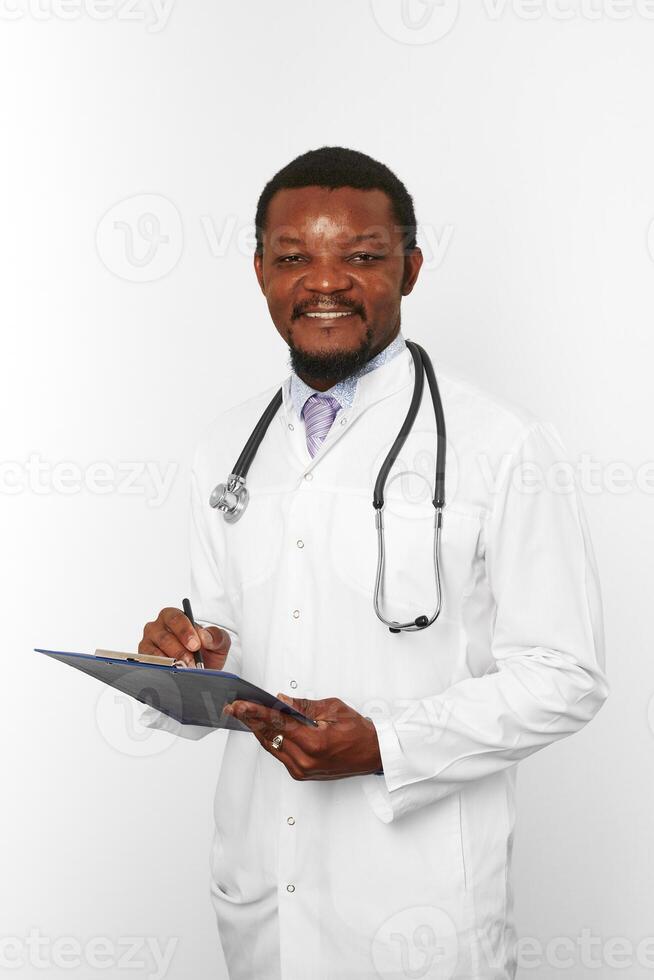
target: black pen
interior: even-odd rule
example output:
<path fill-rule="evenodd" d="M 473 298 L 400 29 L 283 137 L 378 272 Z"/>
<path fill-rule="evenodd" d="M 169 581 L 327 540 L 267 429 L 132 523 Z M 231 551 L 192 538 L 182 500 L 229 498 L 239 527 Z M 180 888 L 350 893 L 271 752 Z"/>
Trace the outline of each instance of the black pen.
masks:
<path fill-rule="evenodd" d="M 182 602 L 184 613 L 194 627 L 195 626 L 195 622 L 190 602 L 188 598 L 184 598 Z M 204 669 L 205 665 L 202 656 L 201 650 L 194 652 L 195 667 Z"/>

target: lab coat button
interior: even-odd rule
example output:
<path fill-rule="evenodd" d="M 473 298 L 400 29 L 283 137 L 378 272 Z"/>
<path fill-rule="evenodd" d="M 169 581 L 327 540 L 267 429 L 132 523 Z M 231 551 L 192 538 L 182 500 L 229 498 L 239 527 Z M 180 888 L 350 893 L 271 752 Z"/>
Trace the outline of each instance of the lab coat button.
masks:
<path fill-rule="evenodd" d="M 294 429 L 294 427 L 292 423 L 289 423 L 288 425 L 288 429 L 293 431 Z"/>
<path fill-rule="evenodd" d="M 304 479 L 307 481 L 311 481 L 313 478 L 313 473 L 311 472 L 309 472 L 304 475 Z"/>
<path fill-rule="evenodd" d="M 287 822 L 289 825 L 293 825 L 295 824 L 295 820 L 294 817 L 290 816 L 287 818 Z"/>
<path fill-rule="evenodd" d="M 287 891 L 292 893 L 293 892 L 295 891 L 295 886 L 292 884 L 287 884 Z"/>
<path fill-rule="evenodd" d="M 343 419 L 342 419 L 340 423 L 341 425 L 345 425 L 347 421 L 347 419 L 345 418 Z"/>
<path fill-rule="evenodd" d="M 297 543 L 297 547 L 301 549 L 304 547 L 304 542 L 300 539 L 298 539 L 296 543 Z"/>
<path fill-rule="evenodd" d="M 290 682 L 290 686 L 292 689 L 296 689 L 297 687 L 297 683 L 295 680 L 291 680 Z"/>
<path fill-rule="evenodd" d="M 292 614 L 295 619 L 299 618 L 300 614 L 300 611 L 297 609 L 295 609 Z"/>

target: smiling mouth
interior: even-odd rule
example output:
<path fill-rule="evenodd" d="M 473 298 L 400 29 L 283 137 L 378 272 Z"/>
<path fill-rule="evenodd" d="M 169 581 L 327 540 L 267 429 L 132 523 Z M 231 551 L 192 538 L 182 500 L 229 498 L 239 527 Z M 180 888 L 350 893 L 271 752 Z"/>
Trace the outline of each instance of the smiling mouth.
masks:
<path fill-rule="evenodd" d="M 310 318 L 326 320 L 348 317 L 354 315 L 353 311 L 333 311 L 329 312 L 306 312 L 301 315 Z"/>

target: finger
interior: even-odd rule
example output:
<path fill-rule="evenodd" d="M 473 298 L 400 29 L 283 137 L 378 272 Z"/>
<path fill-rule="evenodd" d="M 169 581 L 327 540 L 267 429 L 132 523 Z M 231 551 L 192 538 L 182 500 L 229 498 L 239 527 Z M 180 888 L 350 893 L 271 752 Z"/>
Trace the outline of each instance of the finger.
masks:
<path fill-rule="evenodd" d="M 224 666 L 231 644 L 231 638 L 227 632 L 217 627 L 203 627 L 198 630 L 199 637 L 202 643 L 203 659 L 206 667 L 210 669 L 222 670 Z"/>
<path fill-rule="evenodd" d="M 303 698 L 296 698 L 280 693 L 275 696 L 306 717 L 312 720 L 317 720 L 324 717 L 328 713 L 328 703 L 331 699 L 312 700 Z"/>
<path fill-rule="evenodd" d="M 199 631 L 200 638 L 202 642 L 203 649 L 209 650 L 215 653 L 226 652 L 231 648 L 231 638 L 228 632 L 220 627 L 209 626 L 207 627 L 202 627 Z"/>
<path fill-rule="evenodd" d="M 272 754 L 279 756 L 295 779 L 304 778 L 303 772 L 310 768 L 313 751 L 317 748 L 316 733 L 309 733 L 306 725 L 275 709 L 270 709 L 256 703 L 239 700 L 232 703 L 232 713 L 250 729 L 264 748 Z M 282 751 L 277 749 L 272 745 L 273 740 L 279 733 L 283 735 Z"/>
<path fill-rule="evenodd" d="M 265 727 L 259 727 L 255 725 L 252 729 L 253 734 L 263 749 L 282 763 L 292 777 L 297 780 L 308 778 L 306 774 L 310 771 L 311 761 L 296 743 L 288 735 L 278 731 L 274 726 L 272 730 Z M 277 734 L 282 734 L 282 744 L 278 748 L 272 743 Z"/>
<path fill-rule="evenodd" d="M 315 760 L 311 750 L 311 745 L 305 746 L 296 739 L 306 739 L 307 727 L 275 709 L 269 709 L 252 702 L 235 701 L 224 709 L 235 715 L 248 726 L 263 748 L 270 754 L 276 757 L 284 764 L 292 778 L 299 780 L 315 778 L 339 778 L 326 772 L 324 774 L 315 769 Z M 273 740 L 278 733 L 283 735 L 282 745 L 277 749 L 273 744 Z M 315 743 L 315 736 L 309 741 Z"/>
<path fill-rule="evenodd" d="M 256 734 L 260 734 L 265 738 L 272 740 L 277 734 L 292 735 L 293 726 L 299 725 L 294 719 L 289 719 L 287 715 L 279 711 L 265 707 L 256 703 L 243 700 L 235 700 L 225 710 L 232 714 L 244 723 Z"/>
<path fill-rule="evenodd" d="M 138 648 L 138 653 L 142 654 L 162 656 L 162 651 L 151 641 L 144 639 L 140 641 Z"/>
<path fill-rule="evenodd" d="M 181 610 L 169 607 L 163 610 L 160 614 L 159 621 L 180 643 L 184 648 L 192 652 L 200 650 L 201 644 L 197 630 Z"/>
<path fill-rule="evenodd" d="M 153 630 L 150 635 L 151 641 L 157 648 L 156 652 L 169 658 L 181 660 L 188 666 L 194 666 L 195 662 L 193 654 L 188 651 L 175 636 L 162 626 Z"/>

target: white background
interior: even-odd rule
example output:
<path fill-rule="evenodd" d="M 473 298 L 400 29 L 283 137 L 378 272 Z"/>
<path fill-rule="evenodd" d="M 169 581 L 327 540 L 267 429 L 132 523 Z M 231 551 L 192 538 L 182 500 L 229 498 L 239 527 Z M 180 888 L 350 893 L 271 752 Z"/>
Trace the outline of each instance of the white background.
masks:
<path fill-rule="evenodd" d="M 258 195 L 273 173 L 300 152 L 329 143 L 361 149 L 392 167 L 413 194 L 427 261 L 415 291 L 404 303 L 403 332 L 475 382 L 555 423 L 574 458 L 587 454 L 597 463 L 594 487 L 582 493 L 603 583 L 610 698 L 590 727 L 521 764 L 515 861 L 516 911 L 520 936 L 534 938 L 519 977 L 649 977 L 654 956 L 651 910 L 654 860 L 651 842 L 654 661 L 650 641 L 654 491 L 651 462 L 654 261 L 647 244 L 654 208 L 652 113 L 654 4 L 608 0 L 442 3 L 318 0 L 217 4 L 178 0 L 160 9 L 150 3 L 2 0 L 0 23 L 2 178 L 0 225 L 2 357 L 0 362 L 3 643 L 2 699 L 3 767 L 0 918 L 8 976 L 101 978 L 159 976 L 144 943 L 175 944 L 167 979 L 226 977 L 208 893 L 213 796 L 223 735 L 189 744 L 152 731 L 129 738 L 123 704 L 110 701 L 95 682 L 31 651 L 36 646 L 83 651 L 136 648 L 145 621 L 187 593 L 187 471 L 198 428 L 223 409 L 275 383 L 289 373 L 286 355 L 254 278 L 247 239 Z M 85 960 L 94 936 L 107 938 L 103 968 Z M 126 937 L 137 937 L 136 969 L 126 970 Z M 161 495 L 146 467 L 173 479 Z M 61 937 L 73 937 L 83 948 L 77 962 Z M 101 487 L 91 464 L 106 463 Z M 545 948 L 552 937 L 564 937 L 567 947 Z M 142 475 L 127 487 L 128 468 Z"/>

